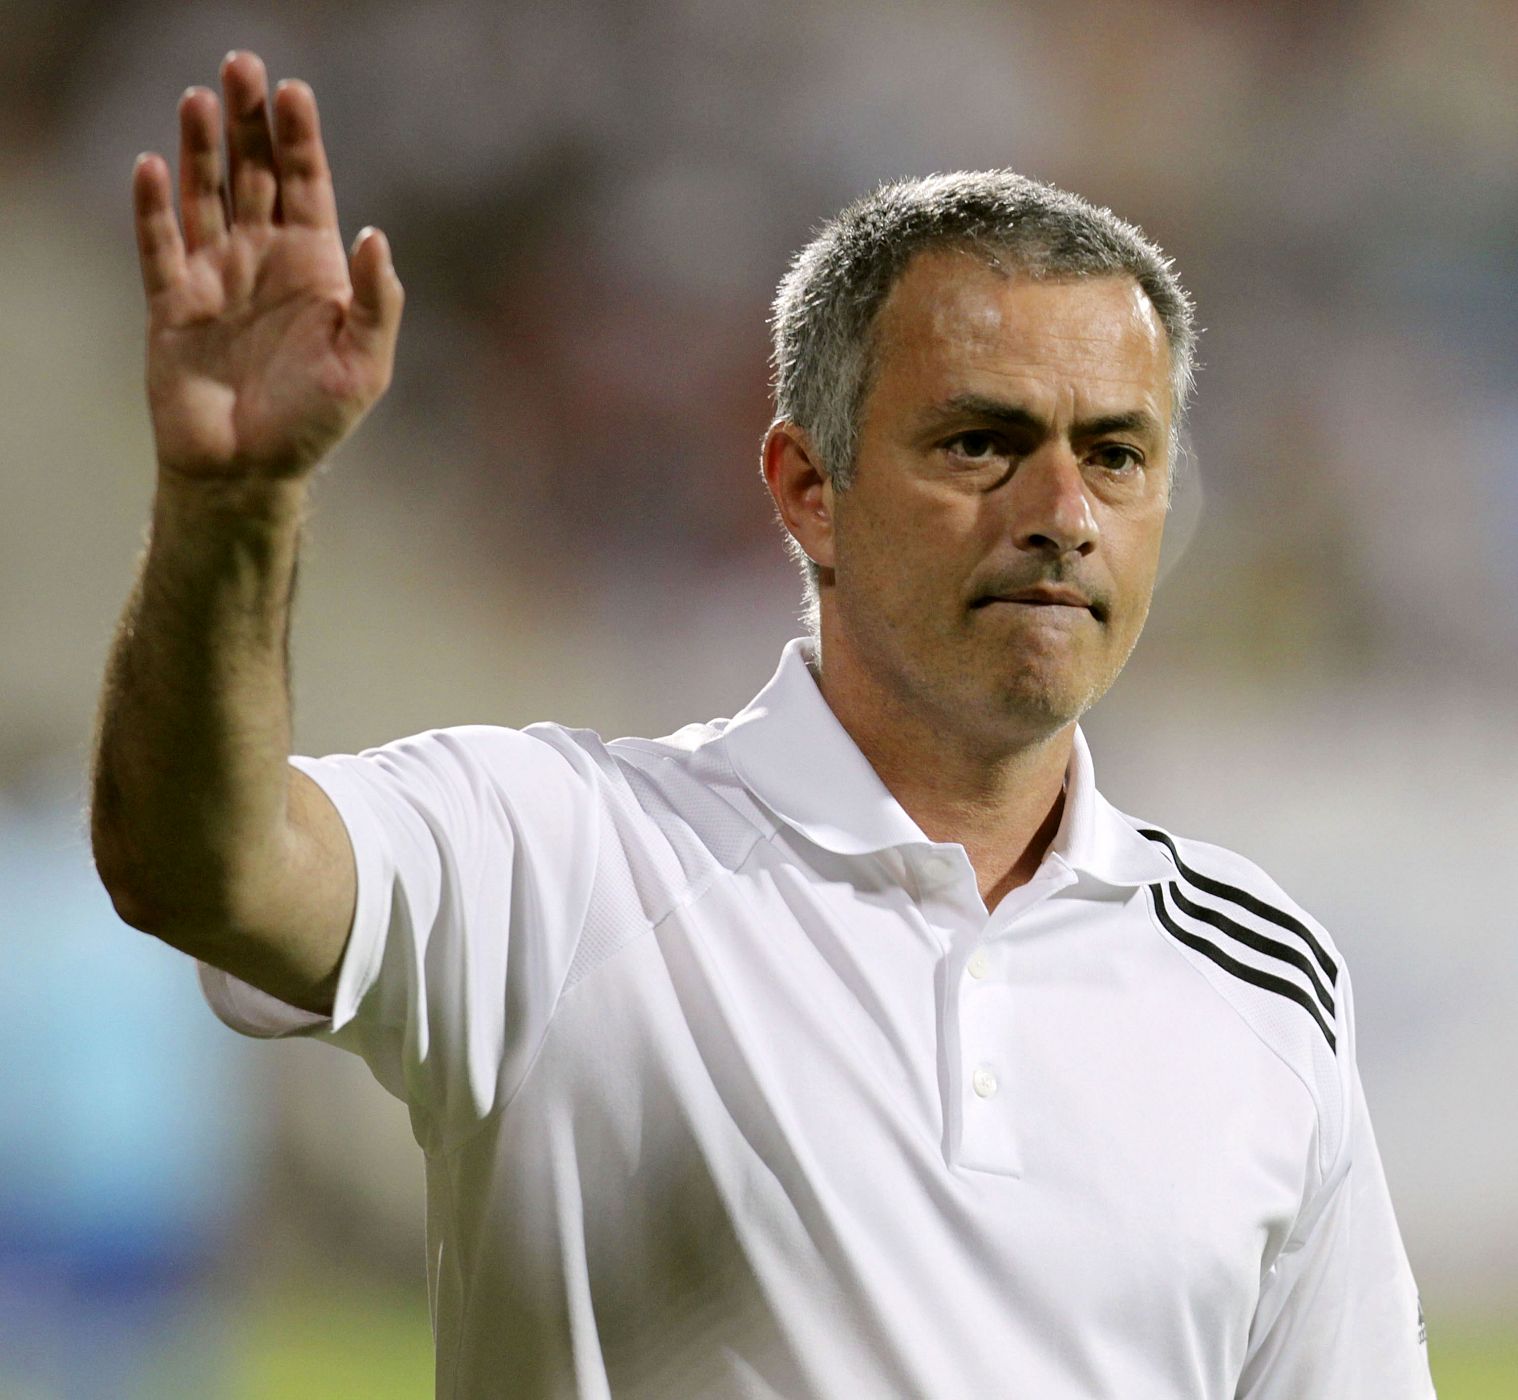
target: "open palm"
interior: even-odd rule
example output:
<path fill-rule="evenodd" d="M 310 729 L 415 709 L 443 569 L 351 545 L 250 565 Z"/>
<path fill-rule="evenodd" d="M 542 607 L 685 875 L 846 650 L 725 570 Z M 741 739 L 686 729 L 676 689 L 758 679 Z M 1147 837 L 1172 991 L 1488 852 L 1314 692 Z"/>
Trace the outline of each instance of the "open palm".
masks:
<path fill-rule="evenodd" d="M 236 52 L 222 64 L 228 170 L 222 178 L 220 103 L 208 88 L 191 88 L 180 102 L 180 219 L 175 218 L 167 163 L 154 154 L 140 158 L 133 178 L 136 226 L 148 307 L 148 391 L 160 467 L 183 475 L 242 479 L 296 476 L 308 471 L 353 427 L 389 384 L 403 297 L 383 234 L 365 229 L 349 257 L 343 249 L 314 97 L 305 83 L 286 82 L 274 93 L 272 130 L 265 67 L 255 55 Z"/>

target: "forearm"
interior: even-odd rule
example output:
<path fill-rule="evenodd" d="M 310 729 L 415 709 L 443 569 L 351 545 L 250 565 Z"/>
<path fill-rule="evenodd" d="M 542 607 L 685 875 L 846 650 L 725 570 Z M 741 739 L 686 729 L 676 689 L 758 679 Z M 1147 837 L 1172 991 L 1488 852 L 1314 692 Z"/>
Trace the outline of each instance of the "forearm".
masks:
<path fill-rule="evenodd" d="M 111 650 L 100 704 L 92 797 L 92 835 L 99 872 L 124 918 L 172 940 L 175 926 L 227 925 L 249 899 L 278 879 L 286 858 L 290 731 L 287 643 L 299 537 L 308 488 L 305 480 L 240 484 L 187 480 L 164 475 L 155 498 L 150 543 Z"/>

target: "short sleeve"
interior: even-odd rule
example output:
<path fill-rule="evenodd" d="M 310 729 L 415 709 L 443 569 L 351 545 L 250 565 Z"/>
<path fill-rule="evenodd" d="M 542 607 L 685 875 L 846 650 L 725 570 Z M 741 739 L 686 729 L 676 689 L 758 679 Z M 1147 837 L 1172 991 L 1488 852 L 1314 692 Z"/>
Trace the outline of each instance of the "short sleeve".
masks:
<path fill-rule="evenodd" d="M 321 786 L 336 808 L 352 842 L 357 870 L 357 901 L 330 1018 L 303 1011 L 202 963 L 201 988 L 217 1016 L 234 1029 L 258 1037 L 311 1036 L 326 1039 L 363 1057 L 381 1084 L 410 1106 L 418 1138 L 443 1145 L 466 1133 L 514 1092 L 542 1040 L 579 940 L 597 866 L 601 824 L 596 766 L 572 744 L 556 744 L 537 732 L 473 726 L 433 731 L 357 754 L 290 760 Z"/>
<path fill-rule="evenodd" d="M 1348 977 L 1341 978 L 1340 1053 L 1347 1057 L 1343 1081 L 1347 1097 L 1344 1142 L 1332 1167 L 1264 1281 L 1250 1335 L 1247 1359 L 1236 1392 L 1236 1400 L 1427 1400 L 1434 1395 L 1420 1301 L 1395 1216 L 1356 1065 Z"/>

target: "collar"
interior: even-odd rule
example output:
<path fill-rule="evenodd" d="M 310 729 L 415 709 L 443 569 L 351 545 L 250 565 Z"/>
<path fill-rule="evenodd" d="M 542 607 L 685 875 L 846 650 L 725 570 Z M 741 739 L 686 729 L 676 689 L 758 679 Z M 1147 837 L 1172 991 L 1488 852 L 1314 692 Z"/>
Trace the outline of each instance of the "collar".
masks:
<path fill-rule="evenodd" d="M 772 678 L 726 728 L 719 742 L 743 784 L 776 816 L 818 846 L 840 854 L 859 855 L 896 847 L 933 844 L 896 800 L 828 706 L 810 669 L 816 653 L 811 638 L 796 638 L 787 644 Z M 1066 800 L 1062 821 L 1048 853 L 1071 868 L 1113 885 L 1134 886 L 1168 878 L 1174 872 L 1157 849 L 1097 792 L 1089 749 L 1078 725 L 1066 774 Z"/>

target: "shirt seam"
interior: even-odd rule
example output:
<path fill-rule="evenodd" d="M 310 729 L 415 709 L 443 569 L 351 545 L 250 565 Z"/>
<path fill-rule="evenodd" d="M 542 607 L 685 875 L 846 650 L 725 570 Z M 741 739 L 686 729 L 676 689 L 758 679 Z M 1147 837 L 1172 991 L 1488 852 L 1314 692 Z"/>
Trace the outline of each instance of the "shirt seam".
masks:
<path fill-rule="evenodd" d="M 699 901 L 725 876 L 730 876 L 747 863 L 760 843 L 768 839 L 764 831 L 756 831 L 754 837 L 733 869 L 720 865 L 699 882 L 686 886 L 682 894 L 658 917 L 645 919 L 646 926 L 580 976 L 571 987 L 565 984 L 584 932 L 583 918 L 575 942 L 575 951 L 566 964 L 565 975 L 556 993 L 553 1006 L 545 1020 L 543 1030 L 526 1067 L 511 1092 L 476 1123 L 455 1143 L 440 1149 L 446 1159 L 467 1148 L 487 1126 L 503 1117 L 527 1085 L 542 1055 L 565 1000 L 594 973 L 649 934 L 654 933 L 673 915 Z"/>
<path fill-rule="evenodd" d="M 659 917 L 646 919 L 644 928 L 589 969 L 571 987 L 564 990 L 559 997 L 559 1005 L 595 973 L 650 934 L 657 934 L 662 925 L 676 914 L 697 904 L 724 878 L 730 878 L 745 866 L 761 843 L 768 839 L 764 833 L 759 832 L 733 867 L 720 866 L 700 881 L 687 886 L 683 894 L 678 898 Z"/>
<path fill-rule="evenodd" d="M 455 1243 L 455 1267 L 459 1280 L 459 1288 L 462 1298 L 457 1324 L 451 1331 L 450 1366 L 453 1380 L 449 1388 L 449 1400 L 457 1400 L 461 1380 L 460 1345 L 476 1295 L 476 1290 L 471 1287 L 466 1290 L 465 1277 L 457 1243 L 457 1210 L 452 1155 L 451 1151 L 443 1154 L 441 1165 L 448 1200 L 450 1233 L 447 1238 Z M 436 1356 L 435 1367 L 441 1362 L 442 1352 L 438 1329 L 434 1324 L 434 1336 Z M 441 1317 L 441 1299 L 436 1297 L 433 1301 L 434 1318 Z M 439 1276 L 437 1287 L 440 1296 L 442 1289 L 442 1280 Z"/>
<path fill-rule="evenodd" d="M 1268 1052 L 1285 1067 L 1301 1086 L 1313 1108 L 1315 1129 L 1319 1144 L 1323 1143 L 1324 1133 L 1323 1108 L 1318 1095 L 1304 1073 L 1246 1017 L 1238 1005 L 1221 991 L 1185 953 L 1158 921 L 1151 892 L 1146 888 L 1143 898 L 1148 926 L 1160 940 L 1209 990 Z M 1309 1205 L 1314 1202 L 1325 1183 L 1320 1182 L 1303 1194 L 1296 1216 L 1277 1256 L 1284 1255 L 1297 1234 L 1299 1224 Z M 1319 1171 L 1323 1171 L 1320 1147 L 1314 1154 Z"/>
<path fill-rule="evenodd" d="M 541 1055 L 564 998 L 569 971 L 573 966 L 584 937 L 592 897 L 588 897 L 575 931 L 572 945 L 537 1043 L 516 1085 L 502 1101 L 494 1106 L 454 1142 L 438 1141 L 438 1151 L 446 1159 L 469 1146 L 483 1129 L 507 1109 L 525 1085 Z M 604 804 L 596 803 L 596 848 L 598 865 L 605 824 Z M 434 1136 L 440 1136 L 438 1117 L 424 1108 L 422 1112 L 434 1129 Z"/>
<path fill-rule="evenodd" d="M 744 810 L 726 796 L 720 788 L 705 781 L 699 785 L 718 798 L 755 831 L 761 840 L 774 836 L 779 827 L 764 815 L 768 807 L 733 759 L 725 745 L 716 755 L 736 780 L 736 784 L 760 810 L 756 813 Z M 687 753 L 668 753 L 661 750 L 656 741 L 641 739 L 619 739 L 612 742 L 649 756 L 665 764 L 681 764 L 708 747 L 720 743 L 725 737 L 725 730 Z M 630 788 L 624 775 L 618 774 L 624 786 Z M 739 864 L 753 851 L 750 845 Z M 608 753 L 612 752 L 611 745 L 607 745 Z"/>

